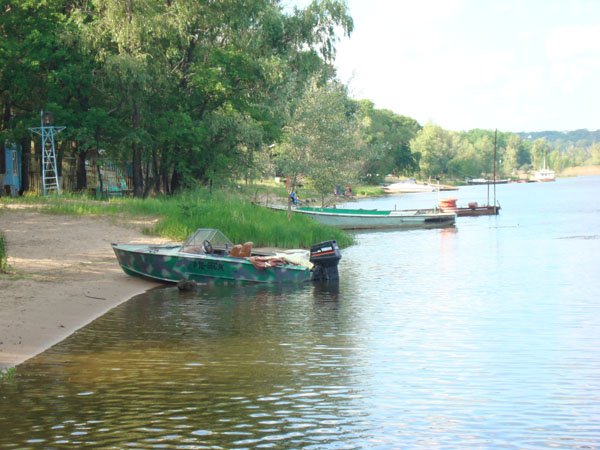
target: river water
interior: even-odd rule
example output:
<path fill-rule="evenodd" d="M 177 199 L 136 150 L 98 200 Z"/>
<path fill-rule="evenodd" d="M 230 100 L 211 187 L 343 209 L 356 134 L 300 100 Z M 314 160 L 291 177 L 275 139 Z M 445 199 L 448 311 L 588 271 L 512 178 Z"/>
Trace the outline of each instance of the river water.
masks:
<path fill-rule="evenodd" d="M 459 218 L 454 229 L 358 233 L 355 246 L 343 250 L 339 285 L 263 286 L 256 285 L 208 287 L 198 292 L 181 293 L 173 287 L 154 290 L 124 303 L 55 347 L 19 366 L 13 380 L 0 384 L 0 448 L 247 448 L 380 449 L 417 448 L 598 449 L 600 440 L 600 177 L 580 177 L 543 184 L 499 184 L 496 192 L 502 208 L 498 217 Z M 437 193 L 388 197 L 360 202 L 360 206 L 401 209 L 433 206 Z M 459 198 L 459 203 L 486 199 L 486 186 L 475 186 L 441 194 Z"/>

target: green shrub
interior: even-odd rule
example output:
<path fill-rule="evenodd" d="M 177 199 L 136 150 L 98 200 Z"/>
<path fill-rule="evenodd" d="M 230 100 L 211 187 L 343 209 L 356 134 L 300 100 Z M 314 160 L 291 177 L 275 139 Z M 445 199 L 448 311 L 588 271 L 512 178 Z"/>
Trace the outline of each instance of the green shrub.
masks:
<path fill-rule="evenodd" d="M 8 258 L 7 251 L 7 247 L 6 240 L 4 234 L 0 232 L 0 272 L 3 273 L 7 272 L 8 268 L 8 264 L 7 259 Z"/>
<path fill-rule="evenodd" d="M 15 368 L 10 367 L 12 368 L 8 368 L 4 369 L 0 368 L 0 383 L 3 382 L 9 382 L 14 380 L 15 374 Z"/>

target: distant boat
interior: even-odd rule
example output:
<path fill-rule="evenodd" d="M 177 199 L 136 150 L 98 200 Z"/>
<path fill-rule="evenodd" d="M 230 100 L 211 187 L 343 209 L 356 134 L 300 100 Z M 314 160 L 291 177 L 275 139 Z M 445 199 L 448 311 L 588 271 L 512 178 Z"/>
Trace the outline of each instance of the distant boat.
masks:
<path fill-rule="evenodd" d="M 385 192 L 390 194 L 401 193 L 409 193 L 428 192 L 432 192 L 436 190 L 436 187 L 428 184 L 422 183 L 418 183 L 414 180 L 410 180 L 406 181 L 389 184 L 383 188 Z"/>
<path fill-rule="evenodd" d="M 505 184 L 509 182 L 511 180 L 507 179 L 492 179 L 492 180 L 481 178 L 477 178 L 473 179 L 468 179 L 466 180 L 467 184 L 472 185 L 477 185 L 496 184 Z"/>
<path fill-rule="evenodd" d="M 534 180 L 540 182 L 548 182 L 555 181 L 555 172 L 552 170 L 544 167 L 534 173 Z"/>
<path fill-rule="evenodd" d="M 455 225 L 456 213 L 430 210 L 388 210 L 366 209 L 323 208 L 301 207 L 290 209 L 293 213 L 306 215 L 323 224 L 334 226 L 343 229 L 353 230 L 362 229 L 383 229 L 434 228 L 449 227 Z M 286 210 L 288 207 L 268 206 L 273 209 Z"/>
<path fill-rule="evenodd" d="M 546 156 L 544 153 L 544 158 L 543 167 L 534 173 L 534 180 L 540 182 L 548 182 L 555 181 L 555 172 L 547 167 L 546 162 Z"/>

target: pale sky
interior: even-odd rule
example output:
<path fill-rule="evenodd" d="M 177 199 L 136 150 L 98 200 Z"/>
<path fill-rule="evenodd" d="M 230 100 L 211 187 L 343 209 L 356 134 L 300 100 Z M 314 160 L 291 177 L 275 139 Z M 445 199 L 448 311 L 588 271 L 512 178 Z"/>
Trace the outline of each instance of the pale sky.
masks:
<path fill-rule="evenodd" d="M 600 129 L 600 0 L 346 0 L 356 27 L 350 38 L 343 38 L 338 42 L 336 66 L 340 80 L 349 85 L 352 97 L 372 100 L 377 107 L 414 118 L 422 124 L 432 122 L 448 130 L 495 129 L 502 131 L 564 131 L 586 128 L 590 130 Z M 309 0 L 290 0 L 284 2 L 304 7 Z"/>

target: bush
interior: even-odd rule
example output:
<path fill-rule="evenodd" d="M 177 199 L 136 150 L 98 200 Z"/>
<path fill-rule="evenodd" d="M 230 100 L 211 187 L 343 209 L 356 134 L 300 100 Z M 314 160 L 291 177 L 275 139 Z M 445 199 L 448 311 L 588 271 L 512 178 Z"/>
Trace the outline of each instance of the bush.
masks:
<path fill-rule="evenodd" d="M 0 386 L 2 382 L 9 382 L 14 381 L 15 377 L 15 368 L 11 367 L 12 368 L 8 368 L 4 369 L 0 368 Z"/>
<path fill-rule="evenodd" d="M 7 249 L 6 240 L 4 234 L 0 232 L 0 273 L 3 273 L 7 272 L 8 268 L 7 255 Z"/>

